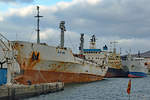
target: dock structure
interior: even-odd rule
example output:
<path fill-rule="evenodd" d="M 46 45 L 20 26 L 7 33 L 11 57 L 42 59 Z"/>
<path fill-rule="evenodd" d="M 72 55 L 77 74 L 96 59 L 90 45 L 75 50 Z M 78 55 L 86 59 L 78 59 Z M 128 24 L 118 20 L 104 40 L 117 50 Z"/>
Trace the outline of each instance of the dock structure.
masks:
<path fill-rule="evenodd" d="M 51 93 L 64 90 L 64 83 L 60 82 L 56 82 L 54 83 L 46 83 L 42 84 L 26 85 L 21 85 L 15 84 L 8 86 L 0 86 L 0 100 L 16 100 L 29 97 L 36 96 L 43 94 Z"/>

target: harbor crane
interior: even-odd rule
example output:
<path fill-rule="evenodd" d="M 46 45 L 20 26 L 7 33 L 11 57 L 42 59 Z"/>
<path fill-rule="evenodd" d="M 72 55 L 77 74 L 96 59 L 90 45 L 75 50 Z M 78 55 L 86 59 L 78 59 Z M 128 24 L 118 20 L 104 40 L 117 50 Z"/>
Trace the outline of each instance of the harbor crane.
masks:
<path fill-rule="evenodd" d="M 0 50 L 1 48 L 0 57 L 1 55 L 0 60 L 0 66 L 1 70 L 4 66 L 3 67 L 4 64 L 8 66 L 6 67 L 7 69 L 7 85 L 11 85 L 13 80 L 12 79 L 13 70 L 15 66 L 16 60 L 14 54 L 14 52 L 12 48 L 12 42 L 11 42 L 5 37 L 0 33 Z"/>
<path fill-rule="evenodd" d="M 115 41 L 111 41 L 113 42 L 110 42 L 110 44 L 113 44 L 113 53 L 116 53 L 116 44 L 120 42 Z"/>

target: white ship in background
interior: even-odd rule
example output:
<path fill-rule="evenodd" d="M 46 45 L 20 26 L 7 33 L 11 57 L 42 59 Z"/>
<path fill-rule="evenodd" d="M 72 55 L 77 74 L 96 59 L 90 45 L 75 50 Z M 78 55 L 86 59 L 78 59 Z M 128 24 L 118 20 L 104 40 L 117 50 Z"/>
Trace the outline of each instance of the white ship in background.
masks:
<path fill-rule="evenodd" d="M 31 84 L 46 83 L 60 81 L 67 83 L 78 82 L 89 82 L 93 81 L 102 80 L 106 73 L 108 68 L 107 65 L 102 64 L 102 65 L 95 62 L 90 61 L 84 57 L 83 53 L 77 54 L 73 54 L 71 49 L 64 47 L 64 32 L 66 31 L 65 26 L 65 21 L 61 21 L 60 25 L 61 33 L 61 41 L 60 46 L 54 47 L 56 46 L 49 46 L 46 44 L 40 43 L 39 30 L 39 26 L 37 26 L 37 43 L 34 43 L 22 41 L 12 41 L 13 45 L 13 50 L 17 52 L 15 56 L 20 66 L 21 71 L 21 75 L 17 76 L 15 79 L 17 83 L 24 84 L 33 83 Z M 37 7 L 38 11 L 38 15 L 36 16 L 38 19 L 38 24 L 36 25 L 39 25 L 39 7 Z M 82 49 L 84 45 L 80 45 Z M 83 41 L 81 41 L 81 44 L 83 44 Z"/>
<path fill-rule="evenodd" d="M 147 62 L 144 58 L 138 57 L 134 57 L 129 54 L 125 57 L 123 58 L 122 59 L 122 64 L 123 66 L 128 68 L 129 72 L 128 77 L 146 77 L 148 72 L 147 63 Z"/>
<path fill-rule="evenodd" d="M 96 39 L 95 35 L 92 35 L 91 39 L 90 40 L 90 44 L 89 49 L 80 48 L 81 55 L 82 54 L 83 54 L 87 60 L 94 62 L 103 66 L 109 65 L 108 64 L 108 56 L 106 51 L 102 51 L 101 49 L 96 48 Z M 81 38 L 83 35 L 85 34 L 81 34 Z M 81 39 L 82 41 L 82 38 Z"/>

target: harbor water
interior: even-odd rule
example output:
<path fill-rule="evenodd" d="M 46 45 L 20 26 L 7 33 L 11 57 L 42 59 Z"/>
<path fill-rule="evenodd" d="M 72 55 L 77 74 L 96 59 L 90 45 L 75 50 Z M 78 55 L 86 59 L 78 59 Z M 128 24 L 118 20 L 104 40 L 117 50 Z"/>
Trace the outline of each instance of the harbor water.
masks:
<path fill-rule="evenodd" d="M 150 76 L 147 77 L 143 78 L 108 78 L 101 81 L 86 83 L 71 84 L 65 85 L 65 87 L 64 91 L 59 92 L 55 93 L 45 94 L 47 95 L 41 95 L 37 97 L 28 98 L 23 100 L 129 100 L 129 97 L 126 91 L 128 84 L 129 79 L 131 79 L 131 89 L 130 100 L 150 100 Z"/>

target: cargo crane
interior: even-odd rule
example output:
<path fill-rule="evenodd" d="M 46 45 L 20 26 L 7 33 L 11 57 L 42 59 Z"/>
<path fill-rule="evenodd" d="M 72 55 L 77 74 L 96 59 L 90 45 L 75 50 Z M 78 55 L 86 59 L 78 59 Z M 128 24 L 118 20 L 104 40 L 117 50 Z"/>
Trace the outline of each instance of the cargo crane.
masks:
<path fill-rule="evenodd" d="M 7 75 L 5 75 L 7 79 L 6 78 L 7 82 L 7 85 L 11 85 L 13 82 L 12 78 L 13 74 L 12 76 L 13 73 L 13 70 L 15 66 L 16 60 L 15 59 L 14 52 L 12 48 L 12 42 L 11 42 L 5 37 L 0 33 L 0 47 L 1 51 L 0 60 L 0 69 L 7 68 Z M 6 67 L 3 66 L 6 65 Z"/>
<path fill-rule="evenodd" d="M 112 44 L 113 44 L 113 53 L 116 53 L 116 44 L 120 42 L 114 41 L 109 43 Z"/>

